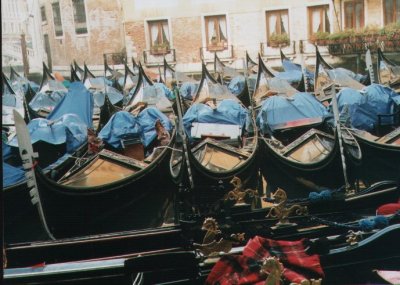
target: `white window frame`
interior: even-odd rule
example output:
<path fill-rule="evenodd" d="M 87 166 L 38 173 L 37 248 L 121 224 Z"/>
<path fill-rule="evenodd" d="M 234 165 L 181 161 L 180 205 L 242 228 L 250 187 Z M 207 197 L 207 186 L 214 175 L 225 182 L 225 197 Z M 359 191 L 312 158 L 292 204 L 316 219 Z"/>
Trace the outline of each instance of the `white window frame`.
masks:
<path fill-rule="evenodd" d="M 215 11 L 217 12 L 207 13 L 202 13 L 201 15 L 201 19 L 202 39 L 202 47 L 206 49 L 208 48 L 207 42 L 206 27 L 205 18 L 211 16 L 225 16 L 227 29 L 227 41 L 228 51 L 229 49 L 229 48 L 232 44 L 231 35 L 230 24 L 229 13 L 225 12 L 227 11 L 220 11 L 222 12 Z"/>
<path fill-rule="evenodd" d="M 151 47 L 150 37 L 151 39 L 149 27 L 149 22 L 154 21 L 164 21 L 166 20 L 168 24 L 169 34 L 170 36 L 169 41 L 169 45 L 170 49 L 173 49 L 174 46 L 173 41 L 173 33 L 171 21 L 171 17 L 154 17 L 150 18 L 145 18 L 144 21 L 145 38 L 146 44 L 146 49 L 150 51 Z"/>

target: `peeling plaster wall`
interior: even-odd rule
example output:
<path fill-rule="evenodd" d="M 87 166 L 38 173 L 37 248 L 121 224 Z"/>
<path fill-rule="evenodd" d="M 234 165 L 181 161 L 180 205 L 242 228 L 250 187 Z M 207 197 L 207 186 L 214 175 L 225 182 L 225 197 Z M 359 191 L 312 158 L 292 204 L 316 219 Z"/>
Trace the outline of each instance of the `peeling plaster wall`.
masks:
<path fill-rule="evenodd" d="M 85 0 L 86 17 L 88 33 L 82 35 L 76 34 L 75 29 L 72 2 L 71 0 L 60 0 L 61 15 L 63 30 L 63 37 L 55 37 L 52 8 L 51 3 L 55 1 L 41 1 L 46 10 L 47 23 L 43 25 L 43 34 L 48 34 L 50 39 L 51 53 L 53 66 L 64 66 L 69 65 L 74 59 L 81 65 L 85 62 L 89 65 L 103 65 L 103 53 L 118 53 L 125 50 L 124 35 L 122 27 L 122 19 L 121 8 L 118 1 L 96 0 Z"/>

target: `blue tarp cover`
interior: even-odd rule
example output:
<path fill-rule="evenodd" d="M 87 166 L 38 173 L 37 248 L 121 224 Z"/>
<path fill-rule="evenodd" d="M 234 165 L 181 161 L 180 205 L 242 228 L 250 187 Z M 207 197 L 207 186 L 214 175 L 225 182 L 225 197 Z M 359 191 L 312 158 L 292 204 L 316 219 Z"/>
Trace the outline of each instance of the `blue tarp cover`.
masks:
<path fill-rule="evenodd" d="M 302 68 L 300 64 L 295 63 L 290 60 L 284 59 L 282 62 L 283 67 L 286 72 L 295 71 L 301 72 L 302 74 Z M 306 74 L 310 81 L 310 85 L 314 85 L 314 73 L 307 69 L 306 70 Z"/>
<path fill-rule="evenodd" d="M 290 71 L 280 72 L 276 73 L 276 77 L 287 81 L 291 84 L 297 83 L 301 81 L 302 79 L 302 73 L 301 71 L 293 70 L 294 71 Z"/>
<path fill-rule="evenodd" d="M 3 161 L 3 189 L 21 182 L 25 181 L 25 172 L 22 167 L 15 167 L 8 164 Z"/>
<path fill-rule="evenodd" d="M 325 106 L 317 100 L 314 96 L 309 93 L 303 92 L 299 92 L 289 98 L 282 96 L 273 96 L 266 99 L 263 103 L 260 111 L 257 117 L 257 124 L 262 132 L 267 132 L 268 129 L 274 130 L 276 126 L 292 121 L 308 118 L 322 118 L 327 117 L 329 113 Z"/>
<path fill-rule="evenodd" d="M 33 98 L 29 105 L 33 110 L 37 111 L 42 108 L 43 109 L 53 110 L 55 107 L 67 93 L 68 92 L 60 91 L 55 91 L 51 92 L 47 92 L 49 93 L 43 92 L 38 92 Z"/>
<path fill-rule="evenodd" d="M 238 95 L 241 93 L 245 86 L 245 78 L 243 75 L 240 75 L 233 77 L 229 84 L 228 83 L 228 88 L 233 94 L 237 96 Z"/>
<path fill-rule="evenodd" d="M 155 128 L 155 123 L 158 118 L 162 124 L 169 133 L 172 129 L 172 124 L 166 115 L 165 115 L 158 109 L 153 107 L 149 107 L 139 113 L 137 117 L 144 133 L 143 135 L 144 139 L 143 143 L 146 148 L 157 136 Z"/>
<path fill-rule="evenodd" d="M 337 94 L 339 111 L 343 117 L 342 120 L 348 120 L 352 127 L 367 131 L 373 131 L 378 121 L 378 114 L 389 114 L 393 113 L 394 107 L 400 96 L 395 91 L 388 87 L 377 84 L 372 84 L 359 91 L 349 88 L 345 88 Z M 382 124 L 388 124 L 392 123 L 392 118 L 382 118 Z"/>
<path fill-rule="evenodd" d="M 173 100 L 175 99 L 175 95 L 173 93 L 165 84 L 161 83 L 154 83 L 155 88 L 159 89 L 163 90 L 162 91 L 169 100 Z"/>
<path fill-rule="evenodd" d="M 193 98 L 196 94 L 199 84 L 191 82 L 184 82 L 180 88 L 180 94 L 184 99 L 189 100 L 193 100 Z"/>
<path fill-rule="evenodd" d="M 245 127 L 246 120 L 248 112 L 242 105 L 233 100 L 227 99 L 220 102 L 215 110 L 207 105 L 200 103 L 193 104 L 188 110 L 185 114 L 183 118 L 183 124 L 186 132 L 189 138 L 190 138 L 192 123 L 196 122 L 201 123 L 215 123 L 222 124 L 239 125 Z"/>
<path fill-rule="evenodd" d="M 47 117 L 48 120 L 55 120 L 61 117 L 66 114 L 76 114 L 88 127 L 92 127 L 92 122 L 94 102 L 92 95 L 90 93 L 81 82 L 73 82 L 70 87 L 68 92 L 54 109 Z"/>
<path fill-rule="evenodd" d="M 39 141 L 43 141 L 55 145 L 67 143 L 67 151 L 71 152 L 75 150 L 87 140 L 87 126 L 76 114 L 67 114 L 54 121 L 41 118 L 34 119 L 28 123 L 28 127 L 31 138 L 31 143 L 33 144 Z M 18 147 L 17 137 L 14 137 L 8 144 L 14 147 Z M 73 139 L 71 141 L 71 135 Z"/>
<path fill-rule="evenodd" d="M 139 137 L 146 148 L 156 137 L 155 124 L 156 120 L 159 119 L 163 125 L 168 131 L 172 131 L 172 125 L 169 119 L 161 112 L 157 108 L 149 107 L 142 111 L 136 117 L 130 113 L 125 111 L 121 111 L 114 114 L 108 123 L 102 129 L 98 136 L 100 138 L 108 144 L 115 148 L 123 148 L 121 140 Z"/>
<path fill-rule="evenodd" d="M 12 82 L 11 83 L 12 88 L 16 91 L 18 90 L 24 94 L 27 92 L 28 88 L 28 84 L 30 85 L 34 92 L 36 92 L 38 91 L 40 86 L 34 82 L 32 81 L 30 81 L 24 78 L 17 78 L 19 79 L 15 80 Z"/>
<path fill-rule="evenodd" d="M 130 113 L 125 111 L 121 111 L 114 114 L 100 132 L 97 136 L 108 144 L 115 148 L 122 148 L 121 140 L 133 138 L 140 137 L 143 142 L 144 139 L 142 129 L 137 118 Z"/>
<path fill-rule="evenodd" d="M 91 94 L 92 93 L 94 100 L 94 105 L 99 108 L 104 105 L 106 92 L 111 103 L 114 105 L 119 102 L 123 100 L 123 95 L 116 89 L 112 87 L 108 86 L 107 85 L 106 89 L 90 89 Z"/>
<path fill-rule="evenodd" d="M 334 70 L 345 73 L 346 74 L 353 79 L 361 83 L 362 83 L 367 79 L 368 75 L 357 74 L 355 73 L 350 70 L 343 68 L 335 68 Z"/>

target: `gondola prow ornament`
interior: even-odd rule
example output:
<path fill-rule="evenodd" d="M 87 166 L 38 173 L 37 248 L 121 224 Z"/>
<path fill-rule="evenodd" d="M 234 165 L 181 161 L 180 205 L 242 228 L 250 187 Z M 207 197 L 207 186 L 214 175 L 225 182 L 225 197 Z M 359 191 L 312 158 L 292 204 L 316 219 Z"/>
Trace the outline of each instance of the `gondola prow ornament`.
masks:
<path fill-rule="evenodd" d="M 31 203 L 37 207 L 42 224 L 47 234 L 51 239 L 55 239 L 48 227 L 43 210 L 41 202 L 39 193 L 37 187 L 36 178 L 34 170 L 35 165 L 34 159 L 38 157 L 38 153 L 34 152 L 31 142 L 29 131 L 22 116 L 15 110 L 13 110 L 14 120 L 16 129 L 19 151 L 23 165 L 23 167 L 26 171 L 25 176 L 27 180 L 27 184 L 31 198 Z"/>

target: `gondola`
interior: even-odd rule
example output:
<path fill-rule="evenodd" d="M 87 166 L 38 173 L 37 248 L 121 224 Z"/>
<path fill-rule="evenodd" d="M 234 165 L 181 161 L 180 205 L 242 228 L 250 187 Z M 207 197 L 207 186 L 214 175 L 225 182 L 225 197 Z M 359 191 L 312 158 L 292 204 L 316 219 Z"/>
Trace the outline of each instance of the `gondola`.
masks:
<path fill-rule="evenodd" d="M 270 258 L 269 263 L 274 269 L 270 274 L 280 267 L 278 276 L 279 280 L 291 283 L 288 279 L 307 280 L 303 275 L 314 276 L 314 281 L 320 279 L 325 284 L 369 284 L 374 275 L 373 270 L 382 267 L 388 270 L 397 269 L 400 261 L 400 253 L 396 244 L 396 238 L 400 232 L 400 225 L 396 224 L 370 234 L 358 232 L 363 235 L 353 241 L 345 235 L 339 235 L 323 236 L 312 239 L 300 240 L 290 243 L 283 241 L 279 242 L 261 237 L 255 237 L 244 247 L 238 247 L 231 250 L 232 254 L 222 257 L 223 263 L 212 273 L 212 268 L 215 263 L 211 261 L 202 263 L 200 267 L 201 276 L 199 283 L 204 284 L 217 284 L 216 280 L 223 283 L 228 280 L 243 280 L 247 275 L 254 283 L 263 282 L 269 279 L 267 274 L 259 272 L 263 263 L 263 257 L 275 257 L 275 261 Z M 288 249 L 296 248 L 296 255 Z M 318 284 L 308 280 L 309 284 Z M 307 263 L 312 260 L 316 262 Z M 259 247 L 255 246 L 260 242 Z"/>
<path fill-rule="evenodd" d="M 311 92 L 313 91 L 314 79 L 314 74 L 312 73 L 307 69 L 305 69 L 305 74 L 303 72 L 302 76 L 301 80 L 298 82 L 297 86 L 292 86 L 295 88 L 299 91 L 302 92 Z M 283 68 L 286 72 L 297 71 L 302 72 L 302 66 L 293 62 L 288 58 L 286 56 L 283 52 L 284 51 L 280 50 L 281 61 Z M 305 79 L 307 82 L 308 89 L 306 91 Z M 306 78 L 303 76 L 306 75 Z"/>
<path fill-rule="evenodd" d="M 139 228 L 147 228 L 159 226 L 163 223 L 165 211 L 172 193 L 168 183 L 168 177 L 167 173 L 170 150 L 175 138 L 175 131 L 171 130 L 170 139 L 167 145 L 159 148 L 155 145 L 146 143 L 146 150 L 139 138 L 127 138 L 121 141 L 117 140 L 117 146 L 122 145 L 122 149 L 116 149 L 110 141 L 110 147 L 96 150 L 94 154 L 87 159 L 76 158 L 76 166 L 57 181 L 52 180 L 38 168 L 35 171 L 40 194 L 47 222 L 55 237 L 77 236 L 86 234 L 103 233 Z M 146 103 L 149 107 L 153 106 L 160 110 L 159 103 L 169 101 L 161 97 L 165 94 L 157 95 L 155 102 L 152 95 L 154 91 L 151 87 L 151 83 L 144 87 L 144 73 L 141 67 L 137 87 L 130 103 Z M 171 109 L 167 107 L 162 111 L 171 116 Z M 144 151 L 153 152 L 152 156 L 144 157 Z M 119 112 L 124 116 L 131 118 L 127 112 L 123 113 Z M 111 119 L 109 130 L 113 130 Z"/>
<path fill-rule="evenodd" d="M 397 65 L 386 57 L 383 53 L 379 47 L 378 50 L 377 63 L 378 73 L 378 81 L 379 83 L 384 85 L 388 85 L 392 88 L 398 93 L 400 93 L 400 66 Z"/>
<path fill-rule="evenodd" d="M 134 58 L 133 57 L 131 58 L 132 64 L 132 71 L 136 74 L 137 74 L 139 70 L 139 66 L 136 62 Z"/>
<path fill-rule="evenodd" d="M 243 118 L 247 113 L 246 109 L 242 107 L 240 101 L 223 86 L 217 83 L 208 71 L 203 62 L 202 71 L 202 78 L 193 104 L 182 118 L 187 137 L 191 136 L 192 140 L 190 145 L 184 139 L 183 152 L 174 151 L 171 160 L 171 170 L 173 177 L 179 177 L 179 173 L 183 171 L 187 173 L 190 184 L 186 184 L 187 188 L 192 188 L 192 194 L 194 206 L 202 214 L 214 211 L 219 205 L 219 201 L 226 193 L 229 188 L 229 183 L 234 176 L 240 177 L 246 186 L 255 188 L 254 184 L 258 183 L 258 176 L 256 155 L 258 146 L 257 134 L 252 132 L 254 128 L 254 123 L 250 118 L 248 123 L 251 127 L 244 131 Z M 203 118 L 198 119 L 195 114 L 199 109 L 199 114 L 209 114 Z M 210 100 L 214 102 L 215 107 L 210 107 L 205 104 Z M 220 119 L 213 118 L 218 115 Z M 229 115 L 228 110 L 233 113 Z M 222 119 L 225 114 L 227 118 Z M 177 100 L 181 104 L 181 99 Z M 189 113 L 193 112 L 193 117 Z"/>
<path fill-rule="evenodd" d="M 124 75 L 110 67 L 107 62 L 107 58 L 105 56 L 104 58 L 104 65 L 105 77 L 112 82 L 112 87 L 113 87 L 121 91 L 120 87 L 118 83 L 119 79 L 124 77 Z"/>
<path fill-rule="evenodd" d="M 250 103 L 249 90 L 247 81 L 243 75 L 242 75 L 234 69 L 225 65 L 219 58 L 215 52 L 214 57 L 214 73 L 219 76 L 220 80 L 216 80 L 223 85 L 226 84 L 232 93 L 236 95 L 238 99 L 242 102 L 244 106 L 249 107 Z M 242 81 L 245 84 L 241 84 Z"/>
<path fill-rule="evenodd" d="M 123 100 L 125 105 L 128 101 L 129 101 L 132 95 L 132 93 L 137 85 L 138 81 L 138 74 L 135 74 L 128 66 L 126 62 L 125 64 L 125 73 L 122 87 L 122 91 L 124 95 L 124 99 Z"/>
<path fill-rule="evenodd" d="M 34 149 L 40 156 L 36 163 L 48 175 L 54 179 L 58 177 L 59 173 L 64 173 L 73 166 L 75 161 L 72 157 L 82 156 L 86 152 L 87 128 L 91 126 L 91 114 L 93 107 L 92 97 L 80 82 L 71 84 L 70 91 L 54 111 L 49 115 L 49 119 L 39 118 L 31 121 L 28 127 L 31 134 L 31 143 Z M 4 212 L 4 237 L 7 242 L 34 240 L 47 237 L 45 233 L 41 231 L 40 219 L 35 207 L 31 203 L 31 199 L 24 170 L 20 168 L 22 164 L 20 156 L 15 152 L 18 148 L 17 139 L 15 138 L 3 145 L 3 163 L 6 170 L 3 174 L 6 182 L 3 188 L 3 195 L 5 203 Z"/>
<path fill-rule="evenodd" d="M 73 82 L 77 81 L 81 81 L 82 80 L 78 77 L 77 73 L 74 68 L 72 64 L 70 66 L 70 81 Z"/>
<path fill-rule="evenodd" d="M 83 81 L 84 75 L 84 69 L 79 66 L 75 60 L 74 59 L 73 64 L 75 72 L 77 75 L 80 81 Z"/>
<path fill-rule="evenodd" d="M 394 179 L 392 180 L 400 179 L 400 127 L 397 127 L 396 129 L 382 136 L 377 136 L 373 135 L 368 132 L 355 129 L 352 129 L 352 133 L 357 140 L 363 154 L 363 158 L 360 171 L 359 170 L 361 178 L 367 183 L 373 183 L 382 179 Z"/>
<path fill-rule="evenodd" d="M 335 84 L 341 88 L 346 87 L 352 88 L 358 90 L 362 90 L 365 86 L 348 75 L 346 71 L 334 68 L 325 61 L 321 55 L 317 46 L 316 48 L 316 63 L 314 79 L 314 89 L 316 98 L 325 104 L 328 104 L 332 98 L 331 85 Z"/>
<path fill-rule="evenodd" d="M 257 124 L 262 134 L 261 138 L 263 151 L 261 151 L 260 167 L 267 182 L 269 188 L 274 189 L 278 187 L 283 188 L 292 197 L 306 197 L 310 191 L 317 191 L 323 187 L 334 189 L 342 186 L 345 182 L 339 150 L 339 144 L 337 132 L 333 132 L 332 128 L 329 123 L 329 116 L 325 107 L 309 93 L 299 93 L 285 81 L 274 78 L 268 79 L 269 75 L 261 59 L 259 59 L 259 72 L 255 92 L 253 96 L 258 111 Z M 344 152 L 346 156 L 347 170 L 352 178 L 355 167 L 361 160 L 361 152 L 357 142 L 349 131 L 344 131 Z M 263 98 L 267 98 L 264 102 Z"/>
<path fill-rule="evenodd" d="M 54 244 L 55 252 L 64 250 L 68 248 L 80 248 L 82 258 L 77 260 L 72 258 L 66 257 L 57 262 L 40 263 L 35 266 L 29 266 L 29 262 L 33 258 L 15 264 L 16 259 L 29 245 L 21 245 L 20 248 L 9 249 L 6 253 L 10 261 L 9 267 L 4 270 L 4 284 L 46 284 L 50 282 L 60 284 L 170 284 L 204 284 L 216 262 L 220 260 L 231 260 L 232 264 L 236 264 L 235 259 L 246 252 L 246 247 L 240 243 L 234 243 L 228 254 L 221 255 L 217 254 L 212 258 L 207 259 L 197 251 L 187 250 L 181 247 L 180 231 L 173 230 L 166 236 L 165 247 L 158 247 L 161 235 L 148 233 L 147 237 L 152 243 L 146 243 L 146 250 L 150 245 L 153 250 L 149 251 L 138 250 L 134 242 L 140 241 L 140 236 L 135 238 L 128 234 L 124 240 L 117 236 L 104 237 L 98 244 L 111 245 L 117 249 L 112 253 L 106 252 L 100 255 L 94 251 L 88 252 L 87 247 L 93 241 L 83 240 L 72 245 L 73 241 L 66 240 Z M 399 224 L 393 224 L 383 229 L 370 232 L 346 233 L 346 230 L 333 234 L 326 234 L 318 237 L 298 238 L 291 242 L 301 255 L 297 257 L 299 262 L 308 262 L 310 255 L 322 268 L 317 272 L 324 272 L 323 281 L 332 284 L 343 284 L 350 280 L 356 282 L 367 282 L 372 270 L 378 267 L 389 270 L 395 268 L 400 260 L 398 248 L 396 244 L 400 229 Z M 274 239 L 269 239 L 269 243 L 276 244 L 271 255 L 281 257 L 280 263 L 287 260 L 280 254 L 280 246 L 289 242 L 281 236 Z M 252 266 L 254 274 L 259 271 L 262 262 L 255 257 L 242 265 Z M 38 244 L 31 247 L 31 253 L 35 254 L 49 245 L 43 244 Z M 260 236 L 248 236 L 249 243 L 253 243 L 258 240 L 265 240 Z M 226 276 L 233 274 L 235 269 L 243 271 L 239 265 L 228 272 L 220 272 Z M 49 258 L 48 253 L 41 260 Z M 69 253 L 77 253 L 75 249 Z M 264 250 L 257 253 L 263 255 Z M 308 275 L 310 271 L 302 273 Z M 356 268 L 358 273 L 353 273 Z M 302 264 L 303 268 L 308 265 Z M 125 248 L 120 246 L 126 244 Z"/>
<path fill-rule="evenodd" d="M 56 80 L 44 62 L 43 63 L 43 75 L 39 90 L 35 95 L 29 104 L 30 113 L 33 118 L 44 118 L 48 116 L 48 115 L 61 100 L 65 95 L 69 91 L 61 82 Z"/>
<path fill-rule="evenodd" d="M 25 116 L 24 99 L 24 94 L 20 92 L 17 93 L 12 87 L 6 75 L 2 72 L 1 84 L 2 104 L 2 127 L 12 127 L 14 124 L 14 120 L 12 110 L 15 109 L 23 116 Z"/>

